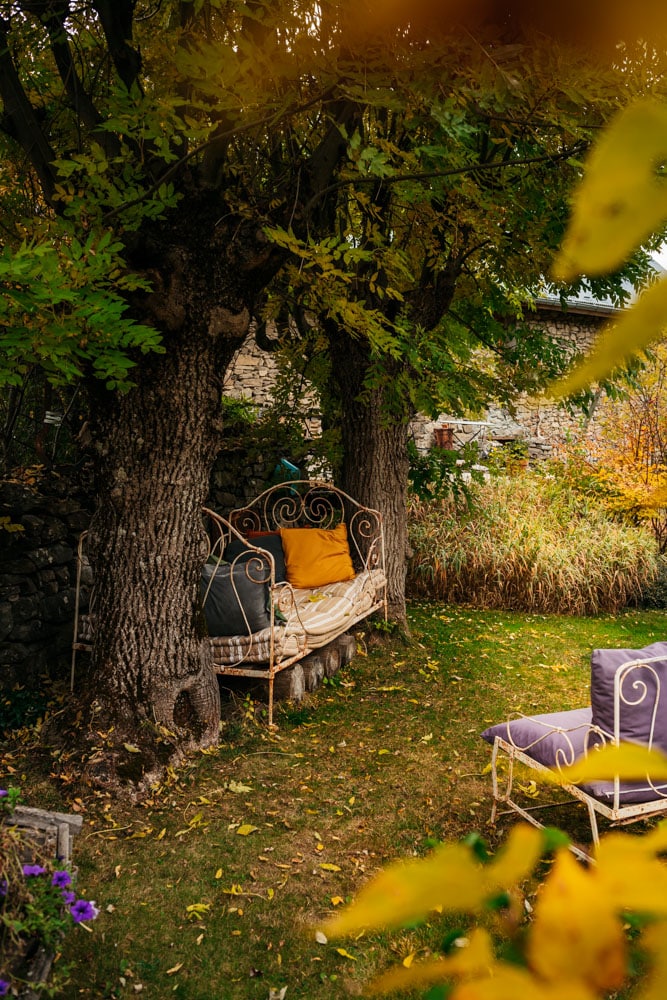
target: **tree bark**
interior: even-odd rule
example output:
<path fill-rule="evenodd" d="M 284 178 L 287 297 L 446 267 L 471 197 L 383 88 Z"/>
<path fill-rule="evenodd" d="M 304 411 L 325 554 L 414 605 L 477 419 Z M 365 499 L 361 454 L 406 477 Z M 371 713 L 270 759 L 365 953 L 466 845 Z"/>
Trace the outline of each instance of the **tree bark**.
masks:
<path fill-rule="evenodd" d="M 210 471 L 222 434 L 220 397 L 225 369 L 247 333 L 258 274 L 266 267 L 269 253 L 261 241 L 253 248 L 254 233 L 242 246 L 229 237 L 225 252 L 214 252 L 221 233 L 211 231 L 216 214 L 205 210 L 199 219 L 190 202 L 188 216 L 180 230 L 172 225 L 163 245 L 154 238 L 150 251 L 154 292 L 140 304 L 142 316 L 163 330 L 166 353 L 143 358 L 136 370 L 137 386 L 123 395 L 92 389 L 98 501 L 90 532 L 90 555 L 95 584 L 95 634 L 88 688 L 94 698 L 93 709 L 112 732 L 116 748 L 124 741 L 141 746 L 140 765 L 149 771 L 173 751 L 211 745 L 217 741 L 220 717 L 219 691 L 199 606 L 199 578 L 207 552 L 201 510 L 208 497 Z"/>
<path fill-rule="evenodd" d="M 382 513 L 385 539 L 385 560 L 388 588 L 388 611 L 390 618 L 407 630 L 405 586 L 409 548 L 407 521 L 407 497 L 409 466 L 407 447 L 407 422 L 387 413 L 382 387 L 368 389 L 363 386 L 370 363 L 367 342 L 351 338 L 342 329 L 330 333 L 332 374 L 338 386 L 342 403 L 341 429 L 343 450 L 343 460 L 341 472 L 341 487 L 362 504 L 378 509 Z"/>

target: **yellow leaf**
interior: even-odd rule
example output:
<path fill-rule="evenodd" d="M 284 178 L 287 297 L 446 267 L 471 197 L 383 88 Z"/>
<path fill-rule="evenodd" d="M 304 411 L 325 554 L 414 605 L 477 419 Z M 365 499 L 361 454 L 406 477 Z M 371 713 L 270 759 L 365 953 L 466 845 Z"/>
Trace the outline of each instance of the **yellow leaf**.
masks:
<path fill-rule="evenodd" d="M 540 793 L 535 781 L 531 780 L 526 785 L 518 784 L 518 788 L 527 796 L 533 798 L 538 797 Z"/>
<path fill-rule="evenodd" d="M 140 749 L 135 745 L 128 743 L 123 743 L 124 747 L 128 752 L 133 753 L 140 753 Z"/>
<path fill-rule="evenodd" d="M 274 889 L 269 887 L 267 890 L 267 896 L 268 900 L 272 900 L 274 897 L 275 893 Z"/>
<path fill-rule="evenodd" d="M 377 751 L 378 755 L 385 755 L 390 753 L 391 752 L 387 749 L 381 749 Z"/>
<path fill-rule="evenodd" d="M 388 971 L 371 983 L 368 992 L 372 994 L 397 992 L 409 989 L 415 990 L 437 983 L 444 983 L 448 978 L 462 976 L 472 978 L 477 976 L 486 977 L 493 968 L 494 974 L 498 967 L 494 962 L 492 943 L 488 933 L 482 929 L 476 929 L 471 933 L 467 946 L 456 950 L 447 957 L 422 963 L 405 965 L 413 956 L 407 956 L 403 963 L 403 967 L 397 967 Z M 520 997 L 525 996 L 536 996 L 531 992 L 517 992 L 506 996 Z M 507 995 L 498 993 L 498 997 Z"/>
<path fill-rule="evenodd" d="M 343 897 L 337 896 L 332 896 L 331 898 L 331 902 L 333 906 L 337 906 L 344 902 L 344 901 Z"/>
<path fill-rule="evenodd" d="M 449 910 L 477 912 L 489 897 L 520 882 L 531 873 L 541 854 L 543 839 L 540 831 L 526 824 L 514 827 L 504 847 L 491 864 L 481 865 L 469 846 L 460 843 L 441 845 L 425 858 L 394 863 L 361 889 L 351 906 L 330 918 L 321 928 L 328 937 L 345 936 L 367 928 L 375 929 L 397 927 L 428 915 L 438 907 Z"/>
<path fill-rule="evenodd" d="M 168 975 L 172 975 L 176 973 L 183 967 L 183 962 L 179 963 L 167 970 L 166 974 Z"/>
<path fill-rule="evenodd" d="M 402 964 L 405 968 L 410 968 L 416 956 L 416 952 L 412 952 L 403 959 Z"/>
<path fill-rule="evenodd" d="M 258 831 L 259 828 L 250 824 L 245 824 L 237 828 L 236 833 L 237 835 L 246 836 L 254 832 Z"/>
<path fill-rule="evenodd" d="M 341 870 L 339 866 L 331 863 L 322 863 L 318 866 L 322 869 L 328 871 L 337 872 Z"/>
<path fill-rule="evenodd" d="M 571 766 L 543 776 L 558 783 L 578 783 L 594 780 L 612 780 L 617 776 L 622 780 L 645 779 L 649 773 L 653 781 L 667 781 L 667 756 L 656 750 L 651 750 L 636 744 L 625 743 L 618 746 L 608 745 L 580 760 Z"/>
<path fill-rule="evenodd" d="M 572 976 L 573 956 L 573 942 L 576 942 L 576 976 L 601 995 L 620 988 L 625 978 L 627 945 L 622 923 L 619 917 L 620 904 L 600 884 L 599 872 L 595 868 L 585 869 L 567 849 L 562 849 L 557 853 L 551 872 L 541 889 L 528 944 L 528 963 L 540 978 L 551 982 L 566 981 Z"/>
<path fill-rule="evenodd" d="M 343 957 L 347 958 L 353 961 L 357 961 L 357 958 L 349 953 L 346 949 L 342 948 L 336 948 L 337 953 Z"/>
<path fill-rule="evenodd" d="M 217 868 L 215 875 L 215 879 L 219 879 L 221 878 L 223 873 L 223 869 L 219 868 L 218 870 Z"/>
<path fill-rule="evenodd" d="M 166 828 L 162 828 L 162 829 L 159 833 L 156 838 L 157 840 L 161 840 L 165 837 L 166 833 Z"/>
<path fill-rule="evenodd" d="M 585 388 L 592 382 L 601 380 L 657 339 L 662 338 L 667 328 L 667 279 L 663 278 L 645 290 L 634 305 L 611 324 L 605 327 L 585 359 L 561 379 L 555 382 L 548 390 L 548 394 L 555 398 L 571 395 Z"/>
<path fill-rule="evenodd" d="M 628 255 L 667 219 L 667 186 L 655 166 L 667 160 L 667 104 L 647 99 L 621 111 L 603 134 L 590 155 L 583 180 L 575 194 L 572 219 L 553 269 L 556 280 L 570 281 L 579 273 L 601 274 L 619 267 Z"/>
<path fill-rule="evenodd" d="M 232 780 L 226 786 L 227 790 L 237 794 L 247 793 L 253 791 L 252 787 L 243 784 Z"/>

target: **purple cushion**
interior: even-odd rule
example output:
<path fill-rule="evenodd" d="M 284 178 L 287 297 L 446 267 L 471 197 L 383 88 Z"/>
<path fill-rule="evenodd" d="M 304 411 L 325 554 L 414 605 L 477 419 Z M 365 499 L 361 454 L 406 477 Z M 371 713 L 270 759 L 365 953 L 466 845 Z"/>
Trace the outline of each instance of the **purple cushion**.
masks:
<path fill-rule="evenodd" d="M 567 766 L 583 755 L 586 748 L 592 716 L 590 707 L 570 711 L 519 718 L 491 726 L 480 735 L 492 745 L 497 735 L 529 756 L 549 768 Z M 619 787 L 619 806 L 651 801 L 667 794 L 667 783 L 654 787 L 643 781 L 632 783 L 621 783 Z M 610 781 L 596 781 L 580 785 L 584 792 L 611 806 L 614 798 L 614 783 Z M 593 733 L 588 746 L 595 742 Z M 567 730 L 566 734 L 557 730 Z"/>
<path fill-rule="evenodd" d="M 515 719 L 492 726 L 481 734 L 483 739 L 492 744 L 497 735 L 526 753 L 532 758 L 549 768 L 570 765 L 583 754 L 591 720 L 591 708 L 583 708 L 564 712 L 539 715 Z M 558 729 L 567 730 L 567 734 L 557 731 Z"/>
<path fill-rule="evenodd" d="M 640 660 L 661 656 L 665 657 L 664 661 L 638 668 L 624 675 L 626 681 L 621 684 L 620 721 L 620 739 L 646 745 L 650 738 L 652 720 L 656 699 L 658 703 L 653 736 L 653 745 L 667 753 L 667 642 L 658 642 L 639 650 L 625 649 L 594 649 L 591 658 L 591 704 L 593 725 L 614 736 L 614 677 L 617 669 L 627 661 Z"/>

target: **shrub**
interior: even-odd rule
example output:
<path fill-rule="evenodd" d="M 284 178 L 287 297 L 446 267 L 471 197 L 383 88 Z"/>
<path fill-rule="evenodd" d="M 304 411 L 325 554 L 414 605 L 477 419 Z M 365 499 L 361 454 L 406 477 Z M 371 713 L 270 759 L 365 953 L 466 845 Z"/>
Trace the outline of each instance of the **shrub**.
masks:
<path fill-rule="evenodd" d="M 518 477 L 498 476 L 481 485 L 473 484 L 474 504 L 468 513 L 446 498 L 431 503 L 412 498 L 410 504 L 410 539 L 414 554 L 409 565 L 409 587 L 414 595 L 436 597 L 448 603 L 466 603 L 477 607 L 581 615 L 616 611 L 641 602 L 642 594 L 658 576 L 658 553 L 649 529 L 616 523 L 594 500 L 568 488 L 567 484 L 537 469 Z"/>

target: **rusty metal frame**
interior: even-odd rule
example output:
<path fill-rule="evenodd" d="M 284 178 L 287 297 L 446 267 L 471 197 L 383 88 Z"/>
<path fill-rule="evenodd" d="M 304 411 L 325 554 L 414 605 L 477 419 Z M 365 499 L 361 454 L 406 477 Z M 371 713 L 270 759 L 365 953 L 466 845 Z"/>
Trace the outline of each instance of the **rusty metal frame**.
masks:
<path fill-rule="evenodd" d="M 351 553 L 357 572 L 385 568 L 385 551 L 382 513 L 372 508 L 366 507 L 329 482 L 318 480 L 292 480 L 268 488 L 246 506 L 232 510 L 227 519 L 207 510 L 224 531 L 224 526 L 263 556 L 269 556 L 271 564 L 271 629 L 269 658 L 266 664 L 242 665 L 243 659 L 231 664 L 215 663 L 214 670 L 223 675 L 267 680 L 268 686 L 268 724 L 273 725 L 274 683 L 276 675 L 305 657 L 313 649 L 308 645 L 306 628 L 302 625 L 303 645 L 295 654 L 282 656 L 275 649 L 275 605 L 287 618 L 286 628 L 299 617 L 290 583 L 276 583 L 274 558 L 258 544 L 251 544 L 244 535 L 249 531 L 275 531 L 283 527 L 308 527 L 331 528 L 342 521 L 346 523 Z M 376 611 L 381 611 L 386 621 L 388 615 L 386 577 L 371 607 L 360 614 L 346 619 L 345 632 Z"/>
<path fill-rule="evenodd" d="M 645 802 L 620 804 L 621 784 L 618 774 L 613 780 L 613 803 L 607 804 L 573 783 L 558 783 L 571 798 L 563 802 L 548 803 L 533 807 L 523 807 L 513 799 L 514 765 L 516 761 L 535 771 L 550 776 L 575 762 L 576 754 L 568 733 L 576 731 L 548 725 L 535 718 L 536 723 L 544 726 L 544 736 L 557 733 L 566 741 L 567 750 L 557 750 L 556 768 L 550 768 L 534 758 L 529 751 L 545 737 L 540 737 L 527 747 L 519 747 L 511 741 L 511 734 L 508 726 L 508 740 L 496 735 L 493 746 L 491 766 L 493 795 L 493 803 L 490 821 L 494 824 L 499 814 L 498 806 L 502 804 L 536 827 L 543 828 L 543 824 L 534 815 L 536 811 L 566 805 L 573 800 L 581 801 L 587 808 L 594 848 L 599 844 L 598 815 L 605 818 L 612 827 L 623 826 L 667 812 L 667 792 L 655 786 L 648 774 L 644 777 L 655 798 Z M 667 677 L 667 658 L 663 657 L 628 660 L 617 668 L 614 675 L 614 732 L 610 733 L 591 723 L 586 728 L 584 757 L 598 745 L 619 745 L 623 739 L 623 707 L 637 706 L 650 697 L 649 689 L 641 673 L 648 670 L 655 682 L 653 704 L 648 705 L 651 721 L 646 746 L 650 749 L 654 744 L 655 726 L 661 691 L 661 676 L 654 664 L 662 663 Z M 508 770 L 502 791 L 497 762 L 504 757 L 508 762 Z M 589 862 L 594 860 L 591 854 L 576 845 L 570 845 L 570 850 L 581 859 Z M 626 693 L 629 687 L 634 692 L 630 696 Z"/>
<path fill-rule="evenodd" d="M 233 510 L 227 519 L 208 507 L 201 509 L 207 522 L 208 558 L 222 562 L 227 543 L 233 539 L 241 540 L 247 548 L 257 553 L 257 559 L 243 557 L 244 572 L 256 583 L 268 585 L 271 598 L 269 602 L 270 624 L 269 650 L 267 662 L 248 662 L 254 638 L 250 628 L 243 638 L 250 640 L 249 650 L 233 663 L 223 663 L 215 659 L 217 648 L 211 639 L 213 670 L 218 674 L 268 681 L 268 723 L 273 726 L 274 682 L 277 674 L 300 660 L 312 651 L 294 599 L 293 589 L 289 583 L 276 583 L 274 558 L 271 552 L 248 540 L 244 533 L 250 530 L 276 530 L 285 526 L 332 527 L 345 520 L 351 552 L 357 572 L 385 568 L 385 552 L 382 514 L 378 511 L 364 506 L 331 484 L 320 480 L 300 480 L 274 486 L 266 490 L 245 507 Z M 76 658 L 79 651 L 91 652 L 94 612 L 94 586 L 91 591 L 91 605 L 84 616 L 81 612 L 81 592 L 87 533 L 82 532 L 77 549 L 77 567 L 70 685 L 74 689 Z M 303 637 L 295 654 L 282 656 L 276 648 L 276 628 L 281 626 L 276 618 L 276 608 L 287 618 L 286 626 L 295 625 Z M 374 612 L 381 611 L 387 620 L 387 579 L 383 576 L 372 605 L 361 614 L 347 616 L 344 632 Z M 236 565 L 241 557 L 237 556 L 231 564 Z"/>

